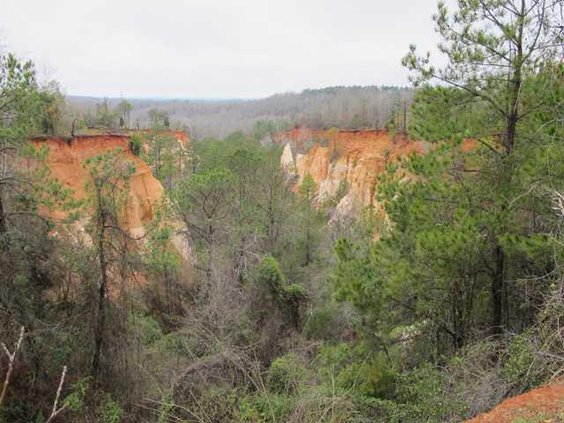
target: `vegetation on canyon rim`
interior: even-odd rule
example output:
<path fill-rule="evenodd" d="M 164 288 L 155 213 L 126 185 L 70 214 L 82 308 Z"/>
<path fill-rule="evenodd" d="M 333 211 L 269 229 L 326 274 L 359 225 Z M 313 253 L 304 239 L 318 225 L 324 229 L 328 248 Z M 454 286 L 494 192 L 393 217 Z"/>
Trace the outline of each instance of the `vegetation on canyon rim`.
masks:
<path fill-rule="evenodd" d="M 159 130 L 170 127 L 168 115 L 154 110 L 149 119 L 154 130 L 131 136 L 131 151 L 147 162 L 167 193 L 141 237 L 120 227 L 128 201 L 128 188 L 135 169 L 120 151 L 97 156 L 84 163 L 88 176 L 82 201 L 49 174 L 46 149 L 30 146 L 30 136 L 78 130 L 80 121 L 69 116 L 55 86 L 38 86 L 32 63 L 23 63 L 7 53 L 0 61 L 0 340 L 4 342 L 0 421 L 205 421 L 385 422 L 456 421 L 484 412 L 503 399 L 562 375 L 564 364 L 564 244 L 564 128 L 563 122 L 564 70 L 561 60 L 562 25 L 558 1 L 460 1 L 454 14 L 441 4 L 435 19 L 448 65 L 439 69 L 412 47 L 403 61 L 417 87 L 407 122 L 400 102 L 381 123 L 389 126 L 391 136 L 406 124 L 411 138 L 430 142 L 427 153 L 388 161 L 377 183 L 376 197 L 385 214 L 368 207 L 359 217 L 329 223 L 336 201 L 317 201 L 315 179 L 291 180 L 280 166 L 280 146 L 264 142 L 281 123 L 260 121 L 249 134 L 238 132 L 223 139 L 207 139 L 183 145 Z M 124 102 L 115 113 L 102 104 L 96 117 L 99 124 L 129 127 L 131 106 Z M 189 247 L 196 258 L 188 264 L 178 250 Z M 64 218 L 54 218 L 53 210 L 65 211 Z"/>

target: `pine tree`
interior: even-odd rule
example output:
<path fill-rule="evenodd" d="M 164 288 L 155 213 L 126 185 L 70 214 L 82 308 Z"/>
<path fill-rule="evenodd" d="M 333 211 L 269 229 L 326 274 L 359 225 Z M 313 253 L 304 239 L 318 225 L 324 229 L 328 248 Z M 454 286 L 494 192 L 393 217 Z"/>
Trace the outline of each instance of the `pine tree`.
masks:
<path fill-rule="evenodd" d="M 430 54 L 422 57 L 416 55 L 416 47 L 412 45 L 409 53 L 403 60 L 403 64 L 414 73 L 412 80 L 417 85 L 433 80 L 456 88 L 459 99 L 465 102 L 477 102 L 495 117 L 487 131 L 495 138 L 479 137 L 478 141 L 488 148 L 496 162 L 492 188 L 496 193 L 496 200 L 490 210 L 492 218 L 487 242 L 491 244 L 494 263 L 491 270 L 492 330 L 497 334 L 501 333 L 505 323 L 508 271 L 507 256 L 502 244 L 511 214 L 507 202 L 513 194 L 511 187 L 520 164 L 513 153 L 518 143 L 524 141 L 520 135 L 522 121 L 530 114 L 535 112 L 542 104 L 524 102 L 523 90 L 526 80 L 541 71 L 544 66 L 557 58 L 559 44 L 562 40 L 562 33 L 558 26 L 559 11 L 556 3 L 550 3 L 544 0 L 488 0 L 466 1 L 460 0 L 454 13 L 450 13 L 444 2 L 439 3 L 438 12 L 434 17 L 438 31 L 442 38 L 439 49 L 448 61 L 445 67 L 437 68 L 430 63 Z"/>
<path fill-rule="evenodd" d="M 99 382 L 102 372 L 102 353 L 107 341 L 107 322 L 108 292 L 112 284 L 116 286 L 123 281 L 123 269 L 119 268 L 127 265 L 127 243 L 131 237 L 121 228 L 120 224 L 123 220 L 125 202 L 129 193 L 128 186 L 130 178 L 135 170 L 131 163 L 122 159 L 119 152 L 109 152 L 87 160 L 85 164 L 90 176 L 90 180 L 87 185 L 92 216 L 89 227 L 93 242 L 93 246 L 98 267 L 96 306 L 94 325 L 94 346 L 91 364 L 91 376 Z"/>

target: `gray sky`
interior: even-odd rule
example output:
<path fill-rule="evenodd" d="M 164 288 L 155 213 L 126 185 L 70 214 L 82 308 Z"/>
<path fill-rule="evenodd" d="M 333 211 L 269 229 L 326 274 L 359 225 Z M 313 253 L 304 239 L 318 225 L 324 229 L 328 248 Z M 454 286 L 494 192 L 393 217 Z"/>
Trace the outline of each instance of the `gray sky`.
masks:
<path fill-rule="evenodd" d="M 275 93 L 337 85 L 408 85 L 407 73 L 399 63 L 412 41 L 425 51 L 436 43 L 431 16 L 436 11 L 436 0 L 106 0 L 2 0 L 0 23 L 3 44 L 20 55 L 35 61 L 40 72 L 58 80 L 67 94 L 106 96 L 151 96 L 207 98 L 235 98 L 262 97 Z"/>

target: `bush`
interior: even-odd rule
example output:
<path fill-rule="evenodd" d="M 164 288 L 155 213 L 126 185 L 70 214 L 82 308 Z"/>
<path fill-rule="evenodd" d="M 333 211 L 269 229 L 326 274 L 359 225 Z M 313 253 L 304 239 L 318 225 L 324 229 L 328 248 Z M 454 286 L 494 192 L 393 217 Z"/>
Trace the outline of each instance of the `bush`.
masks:
<path fill-rule="evenodd" d="M 135 134 L 131 136 L 129 145 L 131 151 L 134 155 L 139 156 L 142 150 L 143 146 L 143 141 L 139 135 Z"/>
<path fill-rule="evenodd" d="M 532 335 L 531 330 L 522 334 L 516 335 L 512 337 L 507 346 L 507 357 L 503 364 L 502 371 L 502 375 L 506 382 L 511 386 L 519 385 L 522 389 L 535 382 L 526 377 L 528 373 L 535 374 L 532 372 L 535 359 L 533 346 L 531 343 Z"/>
<path fill-rule="evenodd" d="M 351 363 L 352 358 L 351 345 L 344 343 L 340 343 L 333 345 L 326 345 L 321 348 L 318 355 L 315 360 L 317 365 L 319 379 L 324 383 L 332 384 L 335 375 L 340 373 L 347 365 Z"/>
<path fill-rule="evenodd" d="M 407 372 L 399 376 L 397 385 L 396 400 L 399 406 L 394 417 L 401 421 L 422 421 L 433 422 L 452 421 L 460 418 L 459 413 L 460 407 L 453 403 L 450 397 L 446 391 L 445 375 L 438 369 L 430 365 L 425 365 Z"/>
<path fill-rule="evenodd" d="M 333 305 L 328 305 L 313 310 L 307 319 L 304 326 L 303 333 L 307 339 L 324 340 L 337 340 L 340 336 L 344 328 L 342 323 L 339 319 L 339 310 Z"/>
<path fill-rule="evenodd" d="M 389 399 L 394 397 L 395 385 L 397 376 L 395 371 L 391 366 L 387 357 L 381 352 L 374 352 L 364 343 L 352 346 L 344 343 L 323 347 L 319 356 L 319 366 L 318 374 L 323 383 L 330 386 L 335 385 L 340 388 L 350 391 L 362 396 Z"/>
<path fill-rule="evenodd" d="M 359 392 L 366 396 L 387 399 L 394 398 L 397 373 L 391 366 L 383 353 L 379 353 L 370 361 L 353 366 L 351 366 L 351 375 L 357 375 L 355 379 L 351 379 L 350 383 L 357 383 Z"/>
<path fill-rule="evenodd" d="M 277 260 L 270 255 L 265 255 L 261 261 L 256 272 L 255 283 L 260 291 L 260 295 L 264 303 L 261 308 L 271 307 L 273 302 L 285 316 L 291 325 L 298 329 L 300 321 L 300 309 L 308 297 L 307 293 L 304 287 L 299 284 L 288 284 Z"/>
<path fill-rule="evenodd" d="M 102 404 L 100 417 L 99 420 L 102 423 L 120 423 L 124 415 L 124 412 L 120 405 L 109 396 L 103 404 Z"/>
<path fill-rule="evenodd" d="M 290 414 L 295 407 L 296 402 L 296 398 L 291 396 L 263 392 L 252 396 L 245 396 L 240 400 L 238 410 L 235 421 L 256 423 L 259 422 L 270 422 L 274 423 L 287 421 Z"/>
<path fill-rule="evenodd" d="M 159 340 L 163 336 L 162 331 L 160 326 L 158 322 L 153 317 L 146 315 L 136 315 L 134 319 L 135 325 L 136 330 L 140 339 L 143 344 L 147 346 L 152 344 Z"/>
<path fill-rule="evenodd" d="M 285 278 L 278 262 L 275 258 L 270 255 L 267 255 L 262 259 L 257 271 L 256 281 L 261 286 L 265 286 L 275 299 L 279 299 L 278 297 L 282 289 Z"/>
<path fill-rule="evenodd" d="M 307 370 L 298 356 L 292 352 L 274 360 L 271 364 L 268 374 L 267 385 L 270 392 L 281 394 L 292 394 L 296 392 L 306 376 Z"/>

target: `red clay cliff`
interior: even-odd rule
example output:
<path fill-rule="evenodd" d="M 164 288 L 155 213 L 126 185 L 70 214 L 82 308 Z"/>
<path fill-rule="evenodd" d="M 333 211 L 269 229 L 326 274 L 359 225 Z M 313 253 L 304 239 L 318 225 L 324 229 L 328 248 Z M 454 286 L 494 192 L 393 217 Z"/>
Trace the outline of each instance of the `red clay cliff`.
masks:
<path fill-rule="evenodd" d="M 80 135 L 69 139 L 56 137 L 34 139 L 33 143 L 37 146 L 47 146 L 49 150 L 47 160 L 52 176 L 61 182 L 64 186 L 73 190 L 77 199 L 84 199 L 86 195 L 85 185 L 89 178 L 88 171 L 84 166 L 85 160 L 110 151 L 119 151 L 123 158 L 131 162 L 136 169 L 131 178 L 126 210 L 123 213 L 121 225 L 131 233 L 136 235 L 144 233 L 144 226 L 154 218 L 154 208 L 163 196 L 163 188 L 159 181 L 153 176 L 148 165 L 130 151 L 130 138 L 126 135 Z M 63 217 L 65 212 L 59 211 L 54 211 L 55 217 Z"/>
<path fill-rule="evenodd" d="M 337 206 L 337 214 L 345 216 L 356 215 L 363 208 L 369 205 L 375 205 L 374 199 L 375 187 L 378 175 L 385 170 L 386 164 L 415 152 L 422 153 L 427 149 L 423 142 L 411 140 L 404 133 L 392 134 L 385 130 L 314 130 L 303 128 L 296 128 L 292 130 L 275 134 L 274 142 L 285 147 L 280 161 L 288 172 L 297 174 L 299 184 L 307 174 L 311 175 L 318 187 L 317 199 L 322 202 L 335 196 L 344 183 L 348 190 Z"/>

